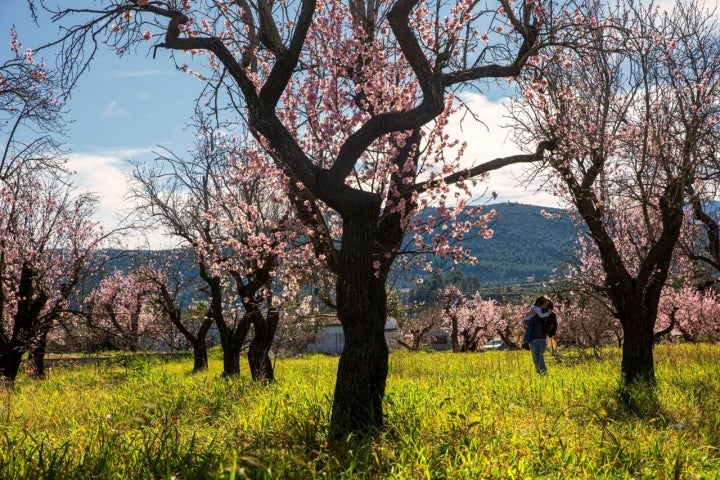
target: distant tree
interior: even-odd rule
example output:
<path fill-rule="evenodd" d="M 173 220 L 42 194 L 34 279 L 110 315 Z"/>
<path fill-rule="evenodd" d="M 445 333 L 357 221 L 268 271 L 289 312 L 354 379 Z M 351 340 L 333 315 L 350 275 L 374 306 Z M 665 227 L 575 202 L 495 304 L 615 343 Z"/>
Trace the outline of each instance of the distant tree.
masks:
<path fill-rule="evenodd" d="M 659 302 L 680 236 L 690 187 L 701 181 L 708 152 L 715 152 L 718 129 L 717 117 L 720 97 L 720 72 L 718 31 L 715 23 L 698 1 L 678 1 L 670 13 L 640 2 L 626 2 L 613 6 L 600 2 L 578 5 L 567 20 L 574 25 L 555 38 L 559 47 L 533 58 L 533 66 L 519 82 L 524 97 L 512 107 L 521 144 L 551 141 L 555 145 L 546 163 L 553 176 L 548 180 L 582 217 L 602 263 L 604 290 L 623 329 L 622 376 L 626 384 L 637 382 L 655 384 L 653 345 Z M 623 229 L 632 229 L 638 234 L 630 237 L 616 234 Z M 630 243 L 618 243 L 620 238 L 631 238 Z"/>
<path fill-rule="evenodd" d="M 92 266 L 93 257 L 105 235 L 92 218 L 96 201 L 92 194 L 77 194 L 64 167 L 63 151 L 57 137 L 64 133 L 66 125 L 62 116 L 62 89 L 56 72 L 51 70 L 28 49 L 23 49 L 13 28 L 10 43 L 12 57 L 0 65 L 0 137 L 4 138 L 0 152 L 0 383 L 15 381 L 23 354 L 30 352 L 34 374 L 40 377 L 44 374 L 43 363 L 48 335 L 59 316 L 71 307 L 70 303 Z"/>
<path fill-rule="evenodd" d="M 440 327 L 443 318 L 441 309 L 439 305 L 413 305 L 412 311 L 399 326 L 400 333 L 398 341 L 398 344 L 410 351 L 419 351 L 428 341 L 428 335 L 431 331 Z"/>
<path fill-rule="evenodd" d="M 39 178 L 40 171 L 26 172 L 18 166 L 13 176 L 6 178 L 0 190 L 0 379 L 12 382 L 16 377 L 23 354 L 32 349 L 36 375 L 43 376 L 42 363 L 47 335 L 60 314 L 70 308 L 70 297 L 75 294 L 89 267 L 104 235 L 92 218 L 95 200 L 92 195 L 79 195 L 73 198 L 73 188 L 53 174 Z"/>
<path fill-rule="evenodd" d="M 158 324 L 158 320 L 149 307 L 149 301 L 155 294 L 155 283 L 140 271 L 125 272 L 117 270 L 103 279 L 87 299 L 89 310 L 87 317 L 89 324 L 98 337 L 101 343 L 109 349 L 118 350 L 128 350 L 134 352 L 142 349 L 141 338 L 145 337 L 149 342 L 154 339 Z"/>
<path fill-rule="evenodd" d="M 664 291 L 660 303 L 658 318 L 658 325 L 666 328 L 663 333 L 668 334 L 675 330 L 679 331 L 685 340 L 694 342 L 702 340 L 709 341 L 716 341 L 720 340 L 720 294 L 708 289 L 701 291 L 691 285 L 678 289 L 668 288 Z"/>
<path fill-rule="evenodd" d="M 144 219 L 161 225 L 185 246 L 192 249 L 208 298 L 208 319 L 217 325 L 223 351 L 224 375 L 239 374 L 241 350 L 251 329 L 253 333 L 248 359 L 252 376 L 257 380 L 272 380 L 274 376 L 269 353 L 280 316 L 279 310 L 282 302 L 299 290 L 304 270 L 312 264 L 311 251 L 298 240 L 305 230 L 293 229 L 293 220 L 285 194 L 285 177 L 254 144 L 250 138 L 229 134 L 226 129 L 217 128 L 201 113 L 195 120 L 196 144 L 190 158 L 179 157 L 171 152 L 157 158 L 156 166 L 150 167 L 137 163 L 131 177 L 131 189 L 138 203 L 137 213 Z"/>
<path fill-rule="evenodd" d="M 195 287 L 193 279 L 187 277 L 187 272 L 190 268 L 187 260 L 193 257 L 193 253 L 189 253 L 184 249 L 176 249 L 168 260 L 167 265 L 143 265 L 138 268 L 137 273 L 141 280 L 149 285 L 153 294 L 150 300 L 156 308 L 155 315 L 160 315 L 165 322 L 178 331 L 192 348 L 194 360 L 193 371 L 198 372 L 208 369 L 207 336 L 213 322 L 212 316 L 207 315 L 206 307 L 198 316 L 193 316 L 189 310 L 183 314 L 183 307 L 181 303 L 180 296 Z"/>

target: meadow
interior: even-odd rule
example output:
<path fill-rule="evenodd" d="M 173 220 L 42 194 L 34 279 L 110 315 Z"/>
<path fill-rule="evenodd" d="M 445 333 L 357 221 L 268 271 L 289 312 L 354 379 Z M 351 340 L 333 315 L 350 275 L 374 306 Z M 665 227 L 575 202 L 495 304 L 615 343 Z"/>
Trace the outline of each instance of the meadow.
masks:
<path fill-rule="evenodd" d="M 270 385 L 253 384 L 243 364 L 244 374 L 232 379 L 220 377 L 221 359 L 214 351 L 209 372 L 191 374 L 192 358 L 159 359 L 137 358 L 52 369 L 44 382 L 20 375 L 13 389 L 2 390 L 0 401 L 0 479 L 413 479 L 704 479 L 720 478 L 720 345 L 660 344 L 656 350 L 657 394 L 619 389 L 619 350 L 607 349 L 599 359 L 562 350 L 557 358 L 548 355 L 549 376 L 535 376 L 529 354 L 523 351 L 474 353 L 392 352 L 385 405 L 387 430 L 370 438 L 349 438 L 346 445 L 329 447 L 326 439 L 337 358 L 318 355 L 276 360 L 277 381 Z"/>

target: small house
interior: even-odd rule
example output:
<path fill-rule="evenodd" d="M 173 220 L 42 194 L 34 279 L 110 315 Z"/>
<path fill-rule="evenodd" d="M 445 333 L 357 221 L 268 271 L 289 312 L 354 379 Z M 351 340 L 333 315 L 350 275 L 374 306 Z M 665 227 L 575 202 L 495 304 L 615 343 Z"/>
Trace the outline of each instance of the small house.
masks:
<path fill-rule="evenodd" d="M 317 333 L 314 341 L 307 347 L 306 352 L 333 354 L 337 354 L 341 353 L 344 347 L 344 333 L 342 327 L 339 322 L 335 322 L 320 328 Z M 388 317 L 385 324 L 385 338 L 387 343 L 390 348 L 394 347 L 393 343 L 395 334 L 398 329 L 396 319 L 392 317 Z"/>

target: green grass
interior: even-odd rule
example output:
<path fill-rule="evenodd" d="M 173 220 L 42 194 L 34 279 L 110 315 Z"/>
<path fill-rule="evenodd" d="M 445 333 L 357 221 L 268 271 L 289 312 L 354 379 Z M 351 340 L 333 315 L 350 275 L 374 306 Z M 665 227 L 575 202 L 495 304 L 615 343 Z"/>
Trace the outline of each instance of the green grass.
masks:
<path fill-rule="evenodd" d="M 388 429 L 370 440 L 350 439 L 346 450 L 328 449 L 326 439 L 337 358 L 318 356 L 277 360 L 277 382 L 269 386 L 254 385 L 246 374 L 232 380 L 220 377 L 221 363 L 215 351 L 208 373 L 191 374 L 192 359 L 137 359 L 50 370 L 46 381 L 35 381 L 21 375 L 13 390 L 0 393 L 0 479 L 202 479 L 206 478 L 341 479 L 512 479 L 541 478 L 564 479 L 671 479 L 720 478 L 720 345 L 663 345 L 656 349 L 657 394 L 640 391 L 625 392 L 636 408 L 629 412 L 618 393 L 619 353 L 610 349 L 600 361 L 586 361 L 563 355 L 561 363 L 548 355 L 549 376 L 535 376 L 528 352 L 494 352 L 469 354 L 396 352 L 391 355 L 385 407 Z"/>

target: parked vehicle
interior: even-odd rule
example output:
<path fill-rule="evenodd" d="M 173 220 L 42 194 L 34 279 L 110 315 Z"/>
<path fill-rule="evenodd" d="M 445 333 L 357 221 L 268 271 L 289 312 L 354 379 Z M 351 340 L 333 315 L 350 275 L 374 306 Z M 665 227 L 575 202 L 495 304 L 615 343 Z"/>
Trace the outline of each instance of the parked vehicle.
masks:
<path fill-rule="evenodd" d="M 489 341 L 489 342 L 482 346 L 482 350 L 488 351 L 491 350 L 503 350 L 507 348 L 506 344 L 500 339 L 494 339 Z"/>

